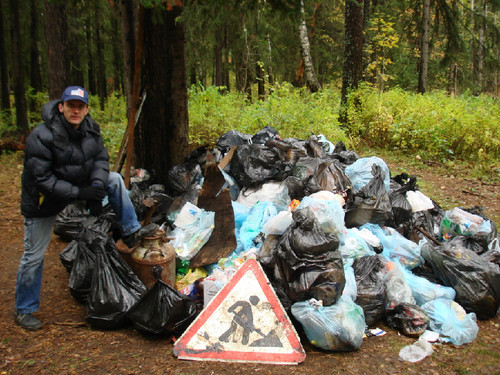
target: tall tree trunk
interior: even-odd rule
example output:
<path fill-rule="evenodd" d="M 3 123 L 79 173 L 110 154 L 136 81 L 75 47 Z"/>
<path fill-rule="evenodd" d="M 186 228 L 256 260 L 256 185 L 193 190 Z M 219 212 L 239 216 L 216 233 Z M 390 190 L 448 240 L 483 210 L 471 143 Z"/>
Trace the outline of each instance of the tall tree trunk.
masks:
<path fill-rule="evenodd" d="M 183 24 L 175 19 L 182 13 L 182 6 L 174 6 L 171 10 L 159 9 L 146 9 L 144 16 L 144 65 L 141 70 L 146 98 L 143 107 L 142 114 L 136 133 L 135 147 L 138 165 L 147 169 L 155 177 L 155 181 L 161 184 L 167 184 L 169 169 L 173 166 L 182 163 L 189 150 L 188 115 L 185 52 L 185 37 Z"/>
<path fill-rule="evenodd" d="M 421 34 L 420 57 L 419 68 L 418 93 L 424 93 L 427 91 L 428 79 L 429 53 L 429 38 L 430 16 L 430 0 L 423 0 Z"/>
<path fill-rule="evenodd" d="M 92 45 L 94 40 L 93 35 L 93 25 L 86 28 L 87 45 L 86 43 L 87 50 L 88 66 L 87 72 L 88 78 L 88 89 L 89 93 L 95 94 L 97 92 L 96 71 L 96 66 L 95 58 L 94 54 L 92 50 Z"/>
<path fill-rule="evenodd" d="M 274 83 L 274 80 L 272 64 L 272 49 L 270 37 L 269 33 L 267 33 L 266 36 L 267 47 L 268 57 L 267 71 L 269 84 L 271 87 Z"/>
<path fill-rule="evenodd" d="M 117 17 L 113 14 L 112 21 L 112 28 L 113 36 L 112 41 L 113 63 L 113 90 L 119 93 L 123 85 L 123 60 L 121 54 L 121 47 L 119 35 L 121 35 Z"/>
<path fill-rule="evenodd" d="M 97 93 L 99 97 L 101 110 L 104 110 L 104 106 L 107 95 L 105 67 L 104 56 L 104 43 L 101 34 L 102 26 L 100 21 L 98 17 L 96 17 L 95 31 L 96 55 Z"/>
<path fill-rule="evenodd" d="M 305 19 L 305 15 L 304 4 L 302 0 L 300 1 L 302 18 L 299 27 L 299 31 L 300 47 L 304 68 L 304 76 L 306 85 L 311 92 L 316 92 L 320 89 L 320 85 L 316 77 L 312 60 L 310 52 L 310 46 L 306 23 Z"/>
<path fill-rule="evenodd" d="M 27 104 L 25 96 L 24 74 L 22 52 L 22 45 L 19 14 L 19 1 L 15 0 L 9 0 L 11 19 L 11 35 L 12 45 L 11 49 L 12 55 L 12 69 L 14 82 L 14 91 L 16 114 L 16 124 L 17 132 L 21 135 L 27 136 L 29 127 L 28 127 Z"/>
<path fill-rule="evenodd" d="M 128 112 L 130 111 L 132 92 L 133 73 L 135 48 L 136 44 L 136 28 L 138 16 L 137 12 L 138 4 L 136 0 L 121 0 L 119 4 L 120 17 L 121 21 L 121 34 L 122 38 L 121 42 L 122 46 L 124 78 L 124 90 L 126 95 Z"/>
<path fill-rule="evenodd" d="M 68 46 L 68 30 L 65 9 L 65 1 L 61 1 L 45 0 L 45 13 L 44 17 L 45 23 L 45 33 L 47 48 L 48 76 L 49 90 L 49 98 L 52 99 L 60 98 L 64 88 L 68 85 L 69 75 Z"/>
<path fill-rule="evenodd" d="M 363 3 L 359 0 L 346 0 L 345 9 L 345 29 L 344 52 L 341 98 L 341 106 L 340 121 L 345 124 L 347 123 L 346 111 L 347 97 L 350 90 L 356 90 L 362 77 L 363 61 Z"/>
<path fill-rule="evenodd" d="M 31 0 L 31 65 L 30 74 L 31 72 L 30 86 L 37 92 L 43 91 L 43 87 L 42 83 L 40 61 L 39 38 L 39 27 L 38 16 L 39 12 L 36 0 Z"/>
<path fill-rule="evenodd" d="M 258 99 L 263 101 L 264 100 L 265 100 L 266 93 L 265 88 L 265 74 L 262 62 L 261 62 L 258 54 L 257 52 L 258 61 L 257 61 L 255 66 L 256 72 L 256 76 L 258 91 Z"/>
<path fill-rule="evenodd" d="M 486 0 L 482 0 L 480 4 L 481 8 L 480 11 L 482 16 L 476 17 L 477 23 L 477 37 L 478 39 L 476 55 L 477 58 L 475 66 L 477 70 L 476 74 L 477 80 L 478 89 L 479 93 L 484 92 L 485 86 L 484 72 L 485 58 L 485 35 L 486 31 L 487 7 Z"/>
<path fill-rule="evenodd" d="M 218 87 L 223 86 L 223 65 L 222 61 L 223 45 L 223 33 L 222 28 L 218 27 L 215 32 L 214 56 L 214 75 L 213 84 Z"/>
<path fill-rule="evenodd" d="M 1 110 L 5 110 L 10 109 L 10 100 L 9 79 L 7 61 L 6 47 L 5 43 L 6 39 L 6 33 L 4 29 L 4 7 L 1 1 L 0 4 L 0 95 L 1 99 L 0 108 Z"/>

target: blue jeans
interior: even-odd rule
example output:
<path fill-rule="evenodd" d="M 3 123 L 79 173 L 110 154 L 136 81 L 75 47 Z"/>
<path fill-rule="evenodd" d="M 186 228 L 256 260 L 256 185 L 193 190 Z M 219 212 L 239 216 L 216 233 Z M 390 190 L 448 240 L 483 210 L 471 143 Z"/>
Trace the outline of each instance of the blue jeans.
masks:
<path fill-rule="evenodd" d="M 40 218 L 24 218 L 24 253 L 20 261 L 18 269 L 16 283 L 15 306 L 15 311 L 19 313 L 26 314 L 35 312 L 39 310 L 44 257 L 50 241 L 53 226 L 57 217 L 55 216 Z M 123 236 L 129 235 L 140 229 L 141 225 L 138 221 L 136 213 L 129 196 L 122 177 L 117 172 L 110 172 L 106 187 L 108 194 L 108 199 L 111 206 L 117 217 L 117 220 L 121 226 Z"/>

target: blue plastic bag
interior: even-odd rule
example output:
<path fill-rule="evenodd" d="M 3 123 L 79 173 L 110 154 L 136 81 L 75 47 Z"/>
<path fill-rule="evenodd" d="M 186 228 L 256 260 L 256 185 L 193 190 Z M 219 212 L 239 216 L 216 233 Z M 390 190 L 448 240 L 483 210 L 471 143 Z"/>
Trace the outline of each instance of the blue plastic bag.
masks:
<path fill-rule="evenodd" d="M 372 165 L 375 164 L 379 165 L 385 174 L 384 179 L 384 185 L 387 193 L 391 192 L 390 191 L 390 171 L 388 166 L 383 159 L 375 156 L 370 157 L 360 158 L 350 165 L 345 168 L 345 173 L 350 179 L 352 183 L 354 188 L 358 191 L 370 182 L 373 177 L 372 172 Z"/>
<path fill-rule="evenodd" d="M 382 255 L 393 261 L 397 261 L 406 268 L 410 270 L 424 263 L 424 260 L 421 255 L 421 250 L 419 245 L 403 236 L 393 228 L 387 227 L 382 228 L 376 224 L 366 223 L 360 229 L 366 228 L 379 238 L 383 248 Z"/>
<path fill-rule="evenodd" d="M 416 301 L 417 305 L 421 306 L 426 303 L 435 299 L 445 299 L 454 300 L 456 295 L 456 291 L 450 287 L 434 283 L 423 277 L 414 274 L 403 267 L 400 267 L 407 282 Z"/>
<path fill-rule="evenodd" d="M 475 340 L 479 329 L 476 321 L 476 317 L 475 313 L 466 313 L 462 306 L 452 300 L 446 299 L 436 299 L 421 306 L 427 313 L 430 319 L 429 328 L 433 331 L 439 333 L 442 337 L 442 341 L 450 342 L 455 345 L 460 345 L 471 342 Z"/>
<path fill-rule="evenodd" d="M 324 307 L 314 299 L 307 301 L 298 302 L 292 305 L 291 310 L 292 314 L 301 324 L 305 332 L 307 337 L 313 345 L 326 350 L 339 351 L 351 351 L 358 350 L 362 343 L 365 327 L 365 323 L 363 309 L 352 301 L 351 296 L 343 295 L 339 299 L 334 305 Z"/>

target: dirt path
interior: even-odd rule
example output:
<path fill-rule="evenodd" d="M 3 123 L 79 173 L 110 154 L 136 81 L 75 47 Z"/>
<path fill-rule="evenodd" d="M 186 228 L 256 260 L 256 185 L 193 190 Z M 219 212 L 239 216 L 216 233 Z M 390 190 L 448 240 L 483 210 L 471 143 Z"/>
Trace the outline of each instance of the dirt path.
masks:
<path fill-rule="evenodd" d="M 42 330 L 28 333 L 13 323 L 13 312 L 15 279 L 18 262 L 23 252 L 23 230 L 22 217 L 19 212 L 19 192 L 22 155 L 0 156 L 0 223 L 0 374 L 204 374 L 242 374 L 253 373 L 276 374 L 408 374 L 500 374 L 500 317 L 480 322 L 478 338 L 471 344 L 459 346 L 434 344 L 434 352 L 431 356 L 416 364 L 399 361 L 398 355 L 401 348 L 414 342 L 411 338 L 406 337 L 382 324 L 378 326 L 388 332 L 383 336 L 366 338 L 359 351 L 344 353 L 323 352 L 313 347 L 303 337 L 302 342 L 307 354 L 306 360 L 298 366 L 286 366 L 240 363 L 186 361 L 177 359 L 172 353 L 173 342 L 171 337 L 144 336 L 132 327 L 111 331 L 93 329 L 85 321 L 85 308 L 76 302 L 68 291 L 68 273 L 59 260 L 59 254 L 67 244 L 54 236 L 46 256 L 42 289 L 42 305 L 38 317 L 46 323 Z M 484 186 L 484 190 L 477 193 L 485 196 L 491 193 L 491 187 Z M 468 183 L 455 176 L 453 185 Z M 440 176 L 435 176 L 437 181 L 442 180 Z M 498 216 L 498 204 L 495 209 Z"/>

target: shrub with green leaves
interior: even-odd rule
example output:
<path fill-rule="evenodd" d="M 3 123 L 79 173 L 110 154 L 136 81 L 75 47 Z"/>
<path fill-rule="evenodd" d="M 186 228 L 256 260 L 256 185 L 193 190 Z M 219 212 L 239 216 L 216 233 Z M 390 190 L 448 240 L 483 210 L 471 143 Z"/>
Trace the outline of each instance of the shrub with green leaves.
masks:
<path fill-rule="evenodd" d="M 315 94 L 311 94 L 305 89 L 297 89 L 286 83 L 272 87 L 272 92 L 264 101 L 248 102 L 242 93 L 221 93 L 219 89 L 215 87 L 201 88 L 193 85 L 189 93 L 189 107 L 190 139 L 195 144 L 213 144 L 223 133 L 234 129 L 246 134 L 254 134 L 266 126 L 271 126 L 276 129 L 282 138 L 293 137 L 306 140 L 311 134 L 323 134 L 328 139 L 335 143 L 340 140 L 349 145 L 350 140 L 340 126 L 338 121 L 339 95 L 338 90 L 327 88 Z"/>
<path fill-rule="evenodd" d="M 490 164 L 498 164 L 500 157 L 500 107 L 498 99 L 482 95 L 478 96 L 464 95 L 453 97 L 441 91 L 435 91 L 425 94 L 418 94 L 396 89 L 381 93 L 368 86 L 363 86 L 358 90 L 350 94 L 348 111 L 349 127 L 351 132 L 373 146 L 397 150 L 407 153 L 418 153 L 424 156 L 442 161 L 462 160 L 470 162 L 480 167 L 490 168 Z"/>

